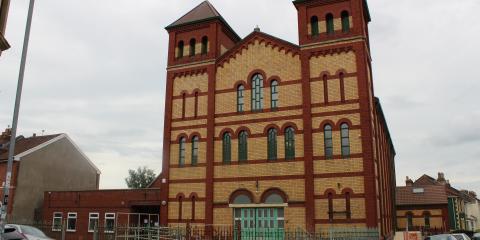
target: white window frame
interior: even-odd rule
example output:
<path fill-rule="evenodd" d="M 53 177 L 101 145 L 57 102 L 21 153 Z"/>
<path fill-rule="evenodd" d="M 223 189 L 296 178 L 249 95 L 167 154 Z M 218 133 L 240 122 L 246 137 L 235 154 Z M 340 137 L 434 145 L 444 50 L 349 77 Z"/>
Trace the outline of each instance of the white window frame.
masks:
<path fill-rule="evenodd" d="M 77 212 L 68 212 L 67 215 L 67 224 L 66 231 L 69 232 L 76 232 L 77 222 Z M 69 220 L 71 219 L 75 219 L 75 229 L 69 229 Z"/>
<path fill-rule="evenodd" d="M 109 212 L 111 213 L 105 213 L 104 226 L 104 232 L 107 233 L 113 233 L 115 232 L 116 216 L 116 215 L 117 214 Z M 108 230 L 107 220 L 113 220 L 113 230 Z"/>
<path fill-rule="evenodd" d="M 54 212 L 52 218 L 52 232 L 58 232 L 62 231 L 63 213 L 61 212 Z M 56 227 L 55 222 L 56 219 L 60 219 L 60 228 L 54 228 Z M 58 214 L 60 216 L 55 216 Z"/>
<path fill-rule="evenodd" d="M 97 212 L 91 212 L 90 214 L 89 212 L 88 227 L 87 225 L 88 229 L 88 232 L 94 232 L 95 228 L 95 226 L 91 226 L 90 223 L 91 225 L 91 220 L 97 220 L 97 229 L 99 226 L 98 227 L 99 223 L 99 218 L 100 214 Z"/>

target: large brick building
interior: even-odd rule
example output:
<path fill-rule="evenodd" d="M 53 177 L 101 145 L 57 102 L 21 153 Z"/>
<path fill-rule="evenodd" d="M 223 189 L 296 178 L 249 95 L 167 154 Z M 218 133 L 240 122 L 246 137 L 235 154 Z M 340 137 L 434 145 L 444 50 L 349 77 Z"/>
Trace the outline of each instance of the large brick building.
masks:
<path fill-rule="evenodd" d="M 298 14 L 299 45 L 266 34 L 257 28 L 242 40 L 208 1 L 202 3 L 166 28 L 169 34 L 163 166 L 163 172 L 151 186 L 161 188 L 160 224 L 183 225 L 187 222 L 209 226 L 241 224 L 243 228 L 300 228 L 310 232 L 321 231 L 330 227 L 363 227 L 378 228 L 381 236 L 388 238 L 392 236 L 395 226 L 395 192 L 394 149 L 379 101 L 374 95 L 368 25 L 370 18 L 367 2 L 363 0 L 298 0 L 293 2 Z"/>

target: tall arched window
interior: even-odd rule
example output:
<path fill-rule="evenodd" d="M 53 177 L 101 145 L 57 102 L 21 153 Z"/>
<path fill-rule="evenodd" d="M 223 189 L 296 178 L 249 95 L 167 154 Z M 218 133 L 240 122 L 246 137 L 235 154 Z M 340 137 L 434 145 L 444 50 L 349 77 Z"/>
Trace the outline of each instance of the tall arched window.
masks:
<path fill-rule="evenodd" d="M 330 192 L 328 194 L 328 211 L 329 221 L 332 222 L 333 220 L 333 194 L 334 193 Z"/>
<path fill-rule="evenodd" d="M 325 76 L 324 74 L 322 78 L 323 80 L 324 96 L 324 103 L 327 104 L 329 102 L 328 97 L 328 77 L 325 73 Z"/>
<path fill-rule="evenodd" d="M 347 33 L 349 32 L 350 28 L 350 19 L 348 11 L 343 11 L 341 14 L 342 28 L 342 32 Z"/>
<path fill-rule="evenodd" d="M 185 149 L 186 141 L 185 137 L 182 137 L 179 142 L 179 166 L 184 166 L 185 164 Z"/>
<path fill-rule="evenodd" d="M 196 118 L 198 115 L 198 92 L 195 92 L 194 95 L 194 117 Z"/>
<path fill-rule="evenodd" d="M 267 147 L 268 153 L 268 160 L 276 160 L 277 158 L 277 130 L 274 128 L 272 128 L 268 130 L 268 143 Z"/>
<path fill-rule="evenodd" d="M 313 36 L 317 36 L 319 35 L 319 31 L 318 18 L 317 16 L 312 16 L 310 20 L 311 26 L 311 35 Z"/>
<path fill-rule="evenodd" d="M 330 13 L 326 15 L 326 24 L 327 34 L 333 34 L 334 32 L 334 19 L 333 14 Z"/>
<path fill-rule="evenodd" d="M 347 123 L 343 123 L 342 125 L 341 123 L 341 147 L 342 157 L 344 158 L 348 158 L 350 155 L 350 151 L 349 132 L 349 127 Z"/>
<path fill-rule="evenodd" d="M 202 43 L 201 54 L 203 55 L 207 54 L 208 50 L 208 37 L 206 36 L 205 35 L 202 39 Z"/>
<path fill-rule="evenodd" d="M 244 89 L 245 89 L 243 85 L 239 85 L 237 88 L 237 112 L 243 112 L 244 110 Z"/>
<path fill-rule="evenodd" d="M 186 93 L 183 93 L 182 96 L 182 119 L 186 118 L 185 117 L 186 101 Z"/>
<path fill-rule="evenodd" d="M 275 80 L 274 79 L 271 83 L 270 89 L 271 91 L 271 109 L 273 110 L 277 109 L 278 105 L 279 98 L 278 89 L 278 82 Z"/>
<path fill-rule="evenodd" d="M 191 198 L 192 203 L 191 212 L 191 219 L 194 220 L 195 220 L 195 208 L 196 198 L 197 197 L 193 196 Z"/>
<path fill-rule="evenodd" d="M 340 83 L 340 89 L 341 101 L 344 102 L 345 102 L 345 75 L 342 71 L 339 75 Z"/>
<path fill-rule="evenodd" d="M 196 53 L 196 39 L 192 38 L 190 41 L 190 45 L 189 49 L 190 53 L 190 56 L 194 56 Z"/>
<path fill-rule="evenodd" d="M 177 51 L 178 49 L 177 56 L 178 58 L 182 58 L 184 54 L 184 42 L 182 41 L 181 40 L 178 44 L 178 46 Z"/>
<path fill-rule="evenodd" d="M 238 146 L 238 159 L 240 162 L 247 161 L 248 157 L 248 147 L 247 142 L 248 134 L 246 131 L 242 131 L 239 133 Z"/>
<path fill-rule="evenodd" d="M 332 130 L 332 126 L 328 124 L 324 126 L 324 145 L 325 155 L 326 159 L 332 159 L 333 157 L 333 143 Z"/>
<path fill-rule="evenodd" d="M 345 193 L 346 215 L 347 219 L 351 219 L 351 199 L 350 192 L 345 192 Z"/>
<path fill-rule="evenodd" d="M 199 144 L 199 140 L 198 136 L 194 136 L 192 139 L 192 148 L 191 159 L 191 163 L 193 166 L 197 165 L 198 161 L 198 156 Z"/>
<path fill-rule="evenodd" d="M 263 78 L 261 74 L 255 74 L 252 78 L 251 82 L 252 82 L 252 107 L 252 111 L 256 111 L 264 109 L 263 108 Z"/>
<path fill-rule="evenodd" d="M 223 147 L 222 151 L 223 153 L 223 162 L 226 163 L 230 163 L 231 161 L 231 137 L 230 133 L 225 133 L 223 136 L 223 144 L 222 142 Z"/>
<path fill-rule="evenodd" d="M 183 208 L 182 210 L 183 206 L 182 207 L 183 203 L 183 196 L 179 196 L 178 198 L 179 208 L 178 215 L 179 213 L 178 218 L 180 220 L 182 220 L 182 212 Z"/>
<path fill-rule="evenodd" d="M 295 158 L 295 145 L 294 134 L 295 136 L 294 130 L 292 127 L 288 127 L 285 131 L 285 156 L 286 160 L 291 160 Z"/>

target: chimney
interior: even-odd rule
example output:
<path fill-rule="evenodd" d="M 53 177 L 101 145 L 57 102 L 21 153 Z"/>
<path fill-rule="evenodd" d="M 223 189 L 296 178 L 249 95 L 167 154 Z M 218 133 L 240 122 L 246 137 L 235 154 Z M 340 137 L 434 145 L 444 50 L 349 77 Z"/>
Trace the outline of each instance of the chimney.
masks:
<path fill-rule="evenodd" d="M 0 136 L 0 140 L 7 139 L 5 140 L 9 140 L 11 136 L 11 128 L 7 128 L 7 130 L 6 128 L 4 132 L 2 132 L 2 134 Z"/>
<path fill-rule="evenodd" d="M 413 186 L 413 180 L 411 179 L 407 176 L 406 179 L 406 186 Z"/>
<path fill-rule="evenodd" d="M 440 172 L 438 174 L 437 182 L 443 185 L 445 185 L 447 182 L 445 178 L 445 177 L 444 173 Z"/>
<path fill-rule="evenodd" d="M 36 137 L 36 133 L 33 133 L 33 136 L 31 137 L 35 138 Z"/>

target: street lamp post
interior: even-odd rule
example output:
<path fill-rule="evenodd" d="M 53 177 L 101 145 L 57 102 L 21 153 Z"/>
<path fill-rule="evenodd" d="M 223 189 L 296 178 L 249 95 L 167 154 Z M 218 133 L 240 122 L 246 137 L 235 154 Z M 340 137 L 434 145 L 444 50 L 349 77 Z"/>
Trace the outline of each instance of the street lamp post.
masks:
<path fill-rule="evenodd" d="M 18 81 L 15 103 L 14 112 L 11 131 L 11 135 L 9 147 L 8 159 L 6 175 L 4 187 L 3 192 L 3 204 L 1 205 L 0 228 L 0 233 L 4 233 L 4 227 L 6 223 L 8 208 L 8 200 L 10 189 L 13 162 L 17 127 L 20 105 L 25 69 L 26 60 L 27 56 L 29 39 L 33 13 L 34 4 L 35 0 L 30 0 L 30 2 L 26 26 L 20 67 Z"/>

